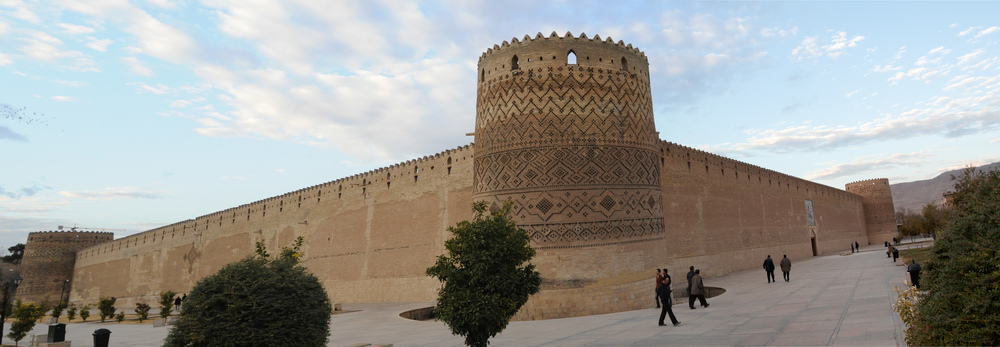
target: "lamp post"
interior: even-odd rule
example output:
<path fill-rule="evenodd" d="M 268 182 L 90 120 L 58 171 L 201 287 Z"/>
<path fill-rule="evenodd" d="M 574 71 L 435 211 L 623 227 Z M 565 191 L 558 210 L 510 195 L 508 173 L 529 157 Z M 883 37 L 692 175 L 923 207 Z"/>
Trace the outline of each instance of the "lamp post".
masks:
<path fill-rule="evenodd" d="M 60 300 L 59 305 L 64 308 L 66 307 L 68 303 L 69 295 L 66 295 L 66 298 L 64 302 L 63 299 L 63 295 L 66 291 L 66 287 L 70 282 L 69 278 L 63 281 L 62 289 L 60 293 Z"/>
<path fill-rule="evenodd" d="M 7 281 L 2 283 L 3 289 L 3 301 L 0 305 L 0 339 L 3 335 L 3 324 L 6 321 L 10 294 L 12 292 L 16 293 L 17 288 L 23 280 L 19 275 L 14 275 L 14 277 Z"/>

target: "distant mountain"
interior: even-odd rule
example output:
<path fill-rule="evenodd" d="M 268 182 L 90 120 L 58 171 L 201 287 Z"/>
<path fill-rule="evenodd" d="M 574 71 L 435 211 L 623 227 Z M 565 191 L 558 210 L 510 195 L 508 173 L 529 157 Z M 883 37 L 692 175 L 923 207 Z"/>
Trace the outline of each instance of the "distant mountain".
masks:
<path fill-rule="evenodd" d="M 928 203 L 933 203 L 936 205 L 940 205 L 943 193 L 954 190 L 954 183 L 951 179 L 951 176 L 960 174 L 963 169 L 958 169 L 943 173 L 932 179 L 894 184 L 890 184 L 890 188 L 894 206 L 897 211 L 907 209 L 915 211 L 919 211 Z M 982 170 L 1000 169 L 1000 162 L 978 167 Z"/>

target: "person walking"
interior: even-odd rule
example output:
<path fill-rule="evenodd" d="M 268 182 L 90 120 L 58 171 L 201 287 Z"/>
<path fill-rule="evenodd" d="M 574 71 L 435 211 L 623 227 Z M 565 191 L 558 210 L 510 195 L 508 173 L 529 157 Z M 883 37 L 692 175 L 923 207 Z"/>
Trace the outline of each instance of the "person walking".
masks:
<path fill-rule="evenodd" d="M 853 242 L 850 244 L 852 253 L 855 253 L 855 247 Z"/>
<path fill-rule="evenodd" d="M 859 254 L 860 252 L 860 244 L 855 241 L 855 249 L 856 249 Z"/>
<path fill-rule="evenodd" d="M 687 286 L 688 300 L 690 309 L 695 309 L 694 304 L 695 296 L 691 293 L 692 287 L 692 278 L 695 274 L 695 270 L 694 266 L 690 266 L 689 271 L 687 274 Z"/>
<path fill-rule="evenodd" d="M 765 269 L 768 281 L 769 284 L 770 282 L 775 281 L 774 272 L 775 266 L 772 259 L 770 255 L 768 255 L 763 264 L 763 268 Z"/>
<path fill-rule="evenodd" d="M 663 278 L 661 274 L 661 270 L 660 269 L 656 269 L 657 275 L 656 273 L 655 284 L 655 291 L 654 289 L 656 304 L 656 308 L 660 308 L 661 306 L 661 302 L 660 298 L 659 291 Z"/>
<path fill-rule="evenodd" d="M 787 258 L 787 255 L 783 255 L 783 259 L 780 262 L 780 267 L 783 273 L 783 277 L 786 282 L 790 281 L 789 271 L 790 273 L 791 264 L 790 259 Z"/>
<path fill-rule="evenodd" d="M 700 275 L 700 270 L 696 270 L 692 278 L 691 291 L 692 295 L 696 297 L 699 301 L 702 307 L 707 308 L 709 305 L 704 297 L 706 292 L 703 283 L 703 281 Z M 690 307 L 693 309 L 695 307 Z"/>
<path fill-rule="evenodd" d="M 912 285 L 919 289 L 920 289 L 919 280 L 919 274 L 921 270 L 921 266 L 913 259 L 908 267 L 907 272 L 909 273 Z"/>
<path fill-rule="evenodd" d="M 895 264 L 897 257 L 898 259 L 899 252 L 898 248 L 894 247 L 892 249 L 892 255 L 893 261 Z"/>
<path fill-rule="evenodd" d="M 182 300 L 181 297 L 175 297 L 174 303 L 175 309 L 178 312 L 180 312 Z"/>
<path fill-rule="evenodd" d="M 662 303 L 662 308 L 658 323 L 659 326 L 665 326 L 664 321 L 665 317 L 669 315 L 671 321 L 674 326 L 678 326 L 681 322 L 677 320 L 672 310 L 671 285 L 671 279 L 666 268 L 662 269 L 662 270 L 663 279 L 662 277 L 658 290 L 658 294 Z"/>

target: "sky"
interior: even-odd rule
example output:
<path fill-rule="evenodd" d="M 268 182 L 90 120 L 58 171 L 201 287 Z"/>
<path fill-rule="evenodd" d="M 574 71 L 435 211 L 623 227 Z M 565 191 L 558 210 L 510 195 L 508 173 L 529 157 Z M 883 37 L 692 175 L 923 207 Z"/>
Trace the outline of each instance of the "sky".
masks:
<path fill-rule="evenodd" d="M 662 139 L 841 189 L 851 181 L 887 177 L 891 184 L 926 179 L 948 170 L 1000 160 L 1000 2 L 652 1 L 348 1 L 0 0 L 0 250 L 26 240 L 27 233 L 73 227 L 114 231 L 117 238 L 472 143 L 474 130 L 477 60 L 488 47 L 528 35 L 598 35 L 633 44 L 648 56 L 656 125 Z"/>

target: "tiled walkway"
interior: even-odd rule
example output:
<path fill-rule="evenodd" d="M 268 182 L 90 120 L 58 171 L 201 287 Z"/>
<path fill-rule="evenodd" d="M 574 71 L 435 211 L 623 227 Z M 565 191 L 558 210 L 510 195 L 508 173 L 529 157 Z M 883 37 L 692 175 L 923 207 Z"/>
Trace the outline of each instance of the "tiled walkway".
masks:
<path fill-rule="evenodd" d="M 675 313 L 682 324 L 678 326 L 657 327 L 658 309 L 649 309 L 586 317 L 511 323 L 505 331 L 492 340 L 491 346 L 644 346 L 691 345 L 732 346 L 759 345 L 791 346 L 814 345 L 876 346 L 905 345 L 902 323 L 890 306 L 896 297 L 894 286 L 904 286 L 905 267 L 886 258 L 884 248 L 878 245 L 862 247 L 862 252 L 822 256 L 793 262 L 790 282 L 784 282 L 777 270 L 778 282 L 767 284 L 763 270 L 748 270 L 705 280 L 707 286 L 726 288 L 726 293 L 708 300 L 712 307 L 690 310 L 683 304 L 674 306 Z M 463 339 L 453 335 L 443 323 L 431 321 L 414 321 L 398 317 L 401 311 L 429 306 L 433 303 L 404 303 L 400 304 L 344 304 L 344 310 L 360 310 L 333 316 L 329 346 L 349 346 L 360 343 L 389 344 L 396 346 L 462 346 Z M 160 346 L 169 328 L 154 328 L 150 325 L 82 323 L 67 326 L 67 337 L 74 346 L 92 346 L 92 331 L 103 327 L 112 330 L 111 346 Z M 41 323 L 34 333 L 44 333 L 46 328 Z"/>

